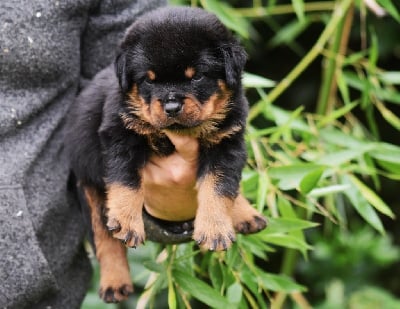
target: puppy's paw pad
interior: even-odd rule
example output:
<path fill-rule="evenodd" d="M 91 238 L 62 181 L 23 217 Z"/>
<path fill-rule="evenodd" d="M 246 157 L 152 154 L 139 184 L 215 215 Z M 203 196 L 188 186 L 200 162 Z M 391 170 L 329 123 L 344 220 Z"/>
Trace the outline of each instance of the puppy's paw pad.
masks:
<path fill-rule="evenodd" d="M 111 286 L 104 288 L 101 287 L 99 291 L 99 295 L 102 300 L 107 303 L 117 303 L 127 299 L 129 295 L 133 293 L 133 285 L 131 284 L 123 284 L 118 287 L 111 287 Z"/>
<path fill-rule="evenodd" d="M 267 226 L 267 222 L 266 220 L 263 216 L 259 215 L 254 215 L 250 220 L 240 221 L 240 222 L 236 224 L 235 229 L 238 233 L 245 234 L 257 233 L 258 232 L 262 230 Z"/>

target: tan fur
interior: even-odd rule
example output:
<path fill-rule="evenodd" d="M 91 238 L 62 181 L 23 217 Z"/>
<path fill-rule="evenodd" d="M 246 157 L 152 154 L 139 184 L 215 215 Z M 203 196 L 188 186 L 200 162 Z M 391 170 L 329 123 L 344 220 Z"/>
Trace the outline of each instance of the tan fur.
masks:
<path fill-rule="evenodd" d="M 185 75 L 188 79 L 192 79 L 196 72 L 194 68 L 192 67 L 187 67 L 185 71 Z"/>
<path fill-rule="evenodd" d="M 134 190 L 121 184 L 114 183 L 107 185 L 107 205 L 106 203 L 108 221 L 107 225 L 109 229 L 118 229 L 113 233 L 113 237 L 124 241 L 128 247 L 135 247 L 143 243 L 145 239 L 144 223 L 142 217 L 142 211 L 144 200 L 143 189 Z"/>
<path fill-rule="evenodd" d="M 147 72 L 147 77 L 152 81 L 154 81 L 156 79 L 156 75 L 154 71 L 150 70 L 148 71 Z"/>
<path fill-rule="evenodd" d="M 101 208 L 104 203 L 104 199 L 93 188 L 85 187 L 84 191 L 87 203 L 88 203 L 91 215 L 91 222 L 94 235 L 94 239 L 96 250 L 96 255 L 100 265 L 100 295 L 104 300 L 109 302 L 114 301 L 121 301 L 127 299 L 128 294 L 133 292 L 133 287 L 126 255 L 126 250 L 119 240 L 112 237 L 106 229 L 101 219 Z"/>
<path fill-rule="evenodd" d="M 235 239 L 235 233 L 229 209 L 233 207 L 233 202 L 231 199 L 218 195 L 215 190 L 216 184 L 216 175 L 207 175 L 198 183 L 198 208 L 194 225 L 193 239 L 204 249 L 219 251 L 228 249 L 232 244 Z"/>
<path fill-rule="evenodd" d="M 189 93 L 183 101 L 183 105 L 181 113 L 173 119 L 169 118 L 165 113 L 160 99 L 154 99 L 150 102 L 146 103 L 144 99 L 139 95 L 137 85 L 133 86 L 132 90 L 129 94 L 129 112 L 120 116 L 124 122 L 126 128 L 133 130 L 142 135 L 159 134 L 170 125 L 176 122 L 189 127 L 176 132 L 198 138 L 204 141 L 208 144 L 217 144 L 223 139 L 232 135 L 241 130 L 242 126 L 236 126 L 224 131 L 219 131 L 218 124 L 225 118 L 229 108 L 230 98 L 231 94 L 223 81 L 218 81 L 219 90 L 211 96 L 209 100 L 202 104 Z M 131 114 L 139 117 L 134 119 Z"/>

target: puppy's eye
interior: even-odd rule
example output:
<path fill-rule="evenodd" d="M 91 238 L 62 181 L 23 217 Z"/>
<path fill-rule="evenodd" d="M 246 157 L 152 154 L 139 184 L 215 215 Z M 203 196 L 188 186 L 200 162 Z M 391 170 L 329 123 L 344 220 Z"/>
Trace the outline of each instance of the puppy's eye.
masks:
<path fill-rule="evenodd" d="M 144 80 L 145 83 L 150 85 L 154 83 L 154 80 L 153 80 L 148 77 L 147 76 Z"/>
<path fill-rule="evenodd" d="M 197 73 L 192 77 L 192 81 L 196 82 L 201 81 L 204 77 L 205 76 L 201 73 Z"/>

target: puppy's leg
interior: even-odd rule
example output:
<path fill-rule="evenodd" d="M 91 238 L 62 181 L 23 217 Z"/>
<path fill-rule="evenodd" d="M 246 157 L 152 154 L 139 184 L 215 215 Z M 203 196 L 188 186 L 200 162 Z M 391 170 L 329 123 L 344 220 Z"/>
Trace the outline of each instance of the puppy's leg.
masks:
<path fill-rule="evenodd" d="M 233 206 L 233 199 L 219 194 L 216 189 L 217 180 L 215 175 L 206 174 L 199 182 L 198 187 L 198 208 L 194 225 L 193 239 L 203 248 L 214 251 L 227 250 L 235 240 L 235 232 L 230 214 L 231 209 Z"/>
<path fill-rule="evenodd" d="M 246 234 L 255 233 L 260 231 L 266 227 L 267 223 L 266 219 L 255 209 L 251 206 L 245 197 L 240 193 L 235 200 L 233 206 L 231 210 L 231 216 L 235 230 L 235 231 L 239 233 Z"/>
<path fill-rule="evenodd" d="M 113 237 L 123 241 L 124 244 L 129 247 L 136 247 L 141 244 L 144 243 L 145 237 L 144 225 L 142 215 L 142 211 L 144 200 L 143 190 L 140 186 L 137 188 L 133 188 L 117 183 L 107 184 L 107 200 L 106 204 L 108 221 L 107 224 L 108 229 L 113 232 Z"/>
<path fill-rule="evenodd" d="M 126 250 L 119 240 L 115 239 L 110 235 L 102 221 L 101 214 L 105 201 L 103 195 L 98 193 L 95 189 L 86 186 L 84 189 L 86 200 L 90 209 L 92 229 L 93 229 L 96 254 L 100 267 L 100 286 L 99 293 L 101 298 L 106 302 L 118 302 L 127 299 L 128 295 L 133 292 L 133 287 L 126 255 Z"/>

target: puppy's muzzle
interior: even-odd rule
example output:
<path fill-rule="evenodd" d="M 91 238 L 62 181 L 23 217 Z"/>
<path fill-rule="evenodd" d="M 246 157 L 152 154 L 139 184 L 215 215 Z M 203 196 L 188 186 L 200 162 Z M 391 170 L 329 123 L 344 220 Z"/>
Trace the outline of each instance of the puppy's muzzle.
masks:
<path fill-rule="evenodd" d="M 176 116 L 181 112 L 183 104 L 182 98 L 181 98 L 174 92 L 170 92 L 164 101 L 164 110 L 167 116 L 171 117 L 175 117 Z"/>

